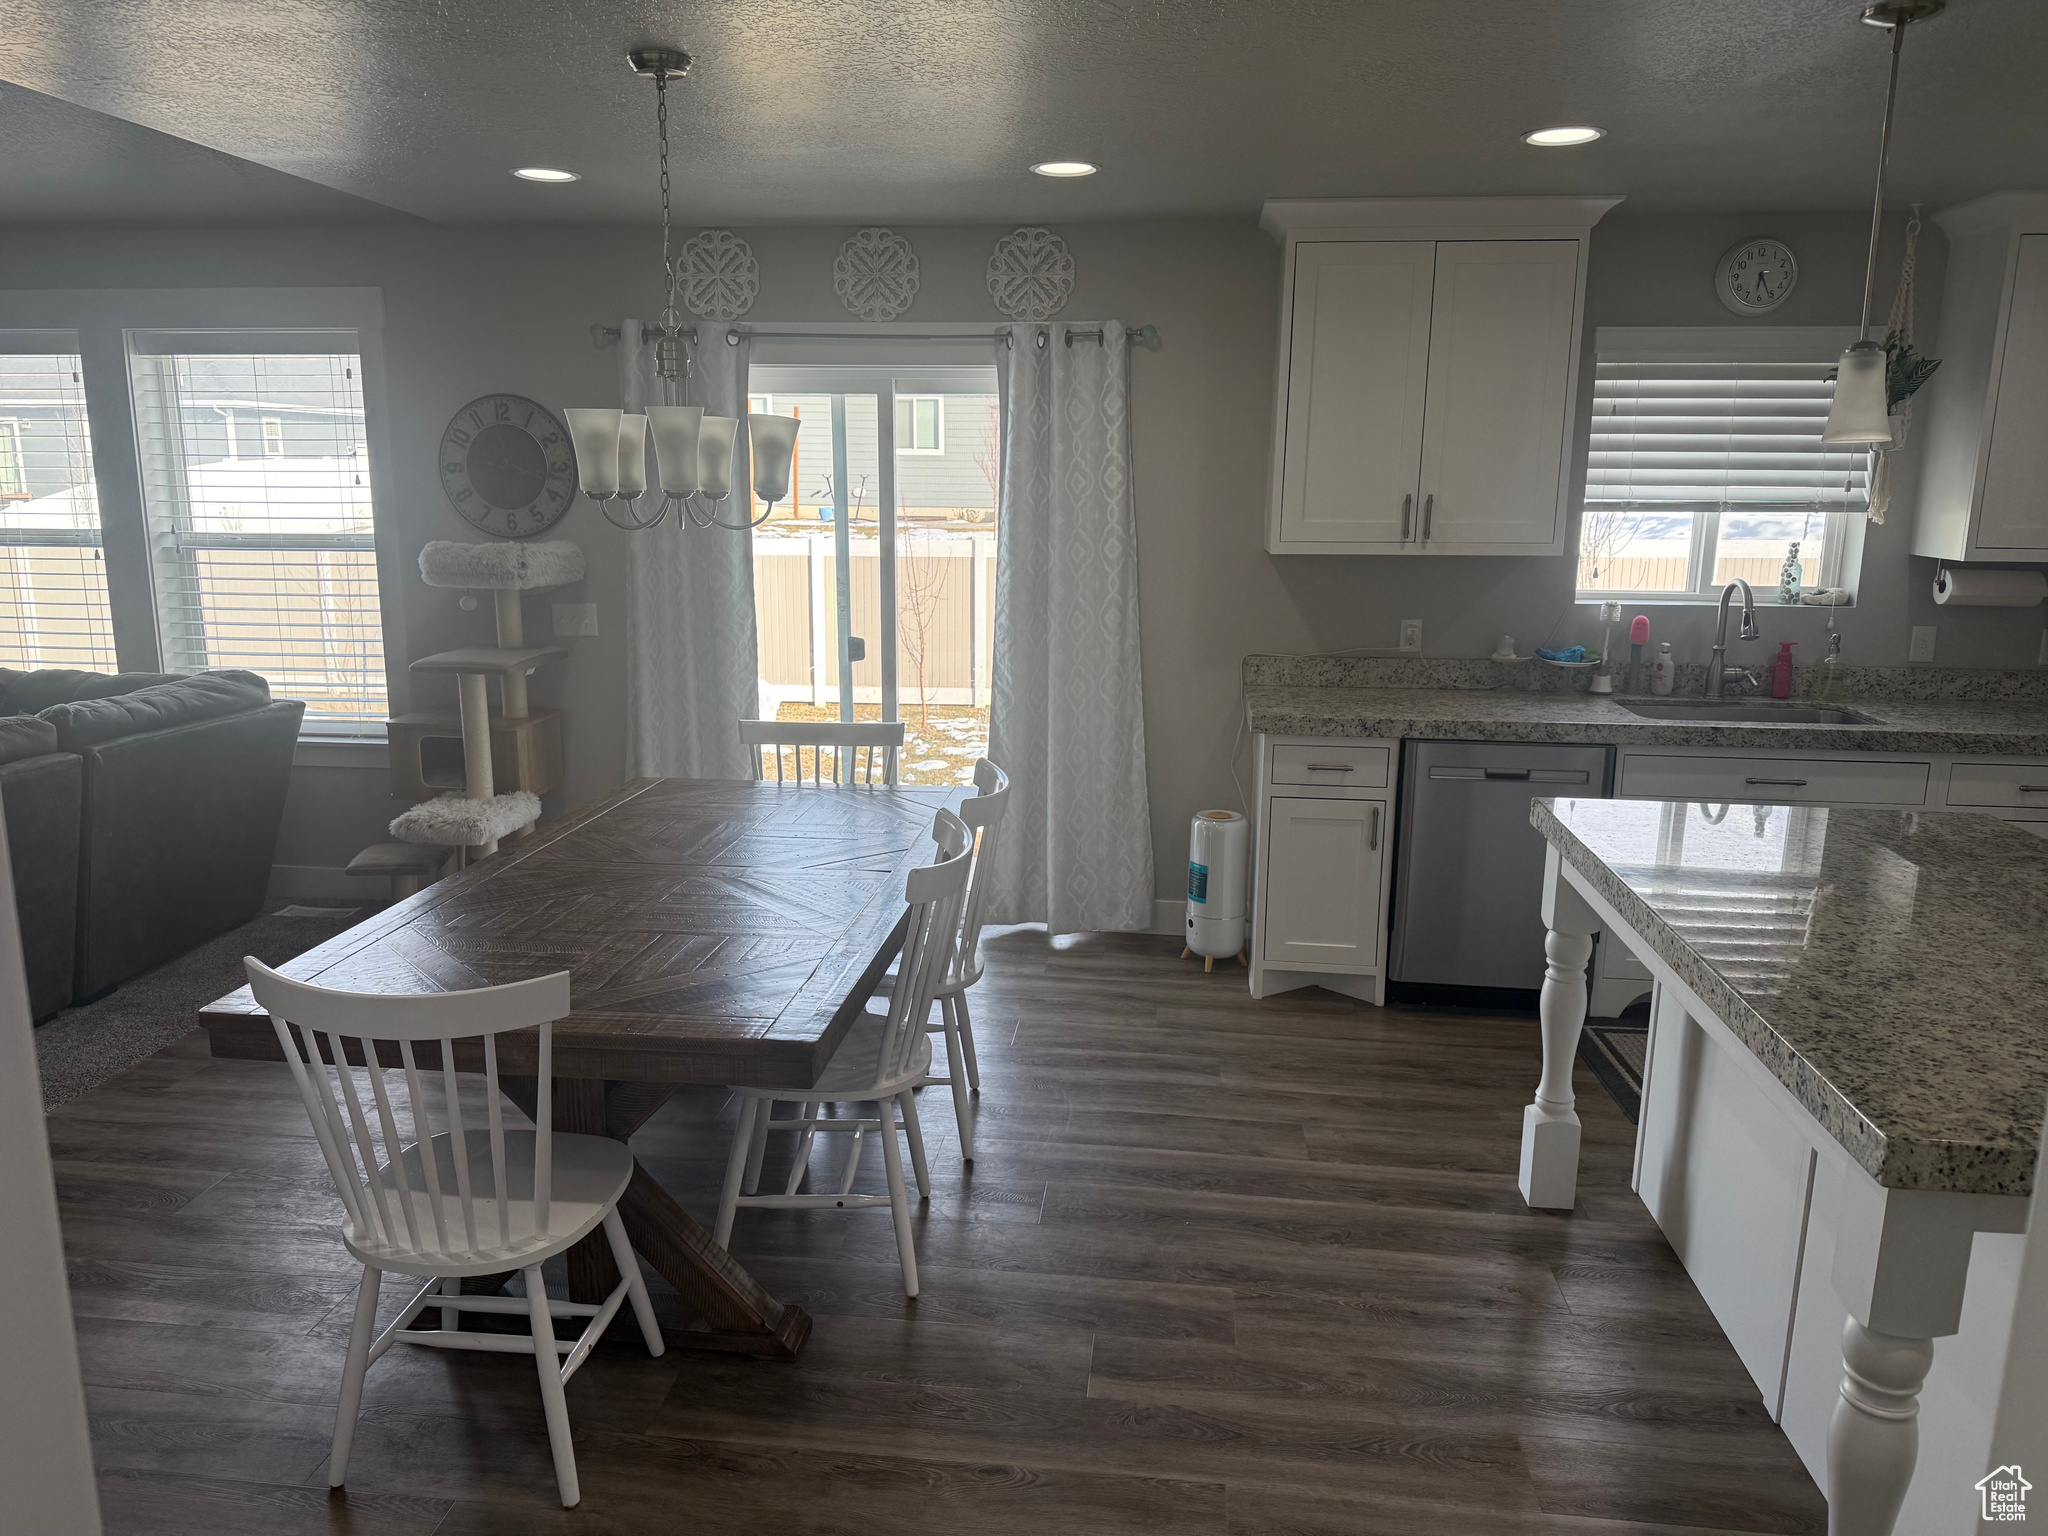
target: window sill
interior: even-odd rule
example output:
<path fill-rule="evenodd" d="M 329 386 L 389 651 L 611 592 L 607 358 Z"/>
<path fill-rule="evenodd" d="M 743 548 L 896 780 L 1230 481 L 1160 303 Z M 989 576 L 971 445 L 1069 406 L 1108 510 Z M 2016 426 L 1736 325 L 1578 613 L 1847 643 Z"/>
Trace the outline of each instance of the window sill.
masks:
<path fill-rule="evenodd" d="M 389 743 L 380 727 L 376 735 L 302 734 L 297 741 L 293 762 L 296 767 L 346 768 L 389 770 Z"/>
<path fill-rule="evenodd" d="M 1684 595 L 1644 595 L 1610 592 L 1581 593 L 1574 598 L 1578 605 L 1595 607 L 1604 602 L 1621 602 L 1624 606 L 1641 607 L 1686 607 L 1717 608 L 1721 599 L 1718 593 L 1710 596 Z M 1853 609 L 1856 605 L 1854 599 L 1830 605 L 1810 604 L 1781 604 L 1758 593 L 1754 601 L 1755 608 L 1782 611 L 1791 609 L 1821 613 Z"/>

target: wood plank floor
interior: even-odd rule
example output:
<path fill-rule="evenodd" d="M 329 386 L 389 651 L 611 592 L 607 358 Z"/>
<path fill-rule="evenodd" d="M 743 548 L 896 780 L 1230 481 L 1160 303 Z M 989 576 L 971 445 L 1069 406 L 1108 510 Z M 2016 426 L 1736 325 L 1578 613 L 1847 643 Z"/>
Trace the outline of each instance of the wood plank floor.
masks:
<path fill-rule="evenodd" d="M 1207 977 L 1166 938 L 1091 935 L 1057 945 L 1021 930 L 992 938 L 989 975 L 975 993 L 984 1084 L 974 1169 L 963 1174 L 946 1091 L 921 1096 L 936 1185 L 918 1233 L 924 1296 L 904 1301 L 887 1212 L 742 1212 L 734 1247 L 772 1289 L 816 1315 L 811 1345 L 795 1366 L 639 1350 L 626 1324 L 570 1384 L 584 1503 L 559 1510 L 530 1360 L 397 1348 L 371 1372 L 346 1495 L 328 1495 L 324 1469 L 353 1276 L 315 1146 L 283 1065 L 210 1061 L 197 1034 L 49 1119 L 109 1533 L 634 1533 L 687 1528 L 794 1536 L 879 1532 L 1057 1536 L 1376 1536 L 1431 1531 L 1622 1536 L 1824 1532 L 1825 1505 L 1628 1183 L 1632 1130 L 1587 1073 L 1578 1082 L 1586 1145 L 1579 1209 L 1532 1213 L 1515 1193 L 1519 1120 L 1539 1065 L 1534 1020 L 1369 1007 L 1317 991 L 1255 1003 L 1235 966 Z M 735 1109 L 713 1090 L 677 1098 L 634 1142 L 641 1158 L 708 1221 Z M 819 1152 L 819 1177 L 836 1177 L 838 1147 Z"/>

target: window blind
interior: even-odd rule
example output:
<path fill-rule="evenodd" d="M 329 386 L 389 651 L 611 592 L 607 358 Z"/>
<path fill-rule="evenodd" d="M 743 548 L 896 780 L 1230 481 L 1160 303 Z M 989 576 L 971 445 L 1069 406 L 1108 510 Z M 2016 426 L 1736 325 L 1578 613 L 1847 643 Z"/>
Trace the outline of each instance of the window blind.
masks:
<path fill-rule="evenodd" d="M 166 665 L 175 670 L 242 667 L 263 674 L 279 694 L 306 699 L 308 726 L 365 730 L 384 719 L 387 709 L 371 492 L 359 359 L 353 333 L 245 333 L 140 334 L 131 339 L 131 375 L 162 646 Z"/>
<path fill-rule="evenodd" d="M 1648 510 L 1770 506 L 1846 510 L 1866 503 L 1867 454 L 1861 449 L 1823 448 L 1820 438 L 1832 399 L 1831 362 L 1621 363 L 1602 360 L 1597 367 L 1587 468 L 1585 500 Z"/>
<path fill-rule="evenodd" d="M 0 349 L 0 665 L 27 670 L 50 667 L 115 670 L 115 646 L 101 546 L 100 524 L 80 359 L 74 351 Z M 66 336 L 60 344 L 75 348 L 76 339 Z"/>

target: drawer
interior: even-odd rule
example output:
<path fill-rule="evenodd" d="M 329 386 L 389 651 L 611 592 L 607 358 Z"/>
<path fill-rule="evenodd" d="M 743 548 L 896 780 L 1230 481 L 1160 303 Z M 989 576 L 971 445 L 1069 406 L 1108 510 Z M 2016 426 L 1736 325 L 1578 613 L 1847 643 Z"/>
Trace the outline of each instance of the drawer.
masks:
<path fill-rule="evenodd" d="M 1885 761 L 1859 758 L 1828 760 L 1631 755 L 1624 755 L 1617 793 L 1625 797 L 1696 800 L 1711 802 L 1761 802 L 1825 804 L 1920 805 L 1926 802 L 1929 767 L 1926 763 Z"/>
<path fill-rule="evenodd" d="M 1382 788 L 1387 785 L 1390 759 L 1389 748 L 1377 747 L 1275 745 L 1271 782 L 1280 785 L 1322 785 L 1349 788 Z"/>
<path fill-rule="evenodd" d="M 1957 762 L 1951 769 L 1946 801 L 1949 806 L 1974 806 L 2038 808 L 2048 816 L 2048 766 L 2022 763 L 1975 763 Z"/>

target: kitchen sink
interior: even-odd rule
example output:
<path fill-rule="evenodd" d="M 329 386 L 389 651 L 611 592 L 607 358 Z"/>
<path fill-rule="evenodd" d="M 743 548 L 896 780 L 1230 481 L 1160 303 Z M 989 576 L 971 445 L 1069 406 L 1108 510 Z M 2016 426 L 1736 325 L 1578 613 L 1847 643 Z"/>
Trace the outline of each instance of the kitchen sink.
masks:
<path fill-rule="evenodd" d="M 1624 703 L 1621 707 L 1640 717 L 1656 720 L 1695 721 L 1705 723 L 1733 723 L 1866 725 L 1883 723 L 1852 710 L 1758 701 L 1724 701 L 1694 700 L 1650 703 Z"/>

